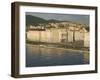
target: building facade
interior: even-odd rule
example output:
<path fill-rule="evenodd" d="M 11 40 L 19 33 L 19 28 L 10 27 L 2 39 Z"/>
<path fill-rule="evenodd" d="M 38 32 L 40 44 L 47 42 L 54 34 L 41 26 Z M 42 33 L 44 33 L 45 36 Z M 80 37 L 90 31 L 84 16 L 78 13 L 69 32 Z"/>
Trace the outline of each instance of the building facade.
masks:
<path fill-rule="evenodd" d="M 67 22 L 67 26 L 66 23 L 64 23 L 62 24 L 64 25 L 59 27 L 59 25 L 60 23 L 56 25 L 52 23 L 51 25 L 45 25 L 47 26 L 49 26 L 49 27 L 49 28 L 46 28 L 44 30 L 44 28 L 40 26 L 36 29 L 36 27 L 32 26 L 30 28 L 27 32 L 27 40 L 36 42 L 40 42 L 55 43 L 66 43 L 73 42 L 71 43 L 78 41 L 83 41 L 84 43 L 84 47 L 89 47 L 89 31 L 88 31 L 83 27 L 81 26 L 83 25 L 69 24 Z M 50 27 L 51 26 L 54 26 L 52 27 L 50 29 Z M 40 29 L 42 30 L 39 30 Z"/>

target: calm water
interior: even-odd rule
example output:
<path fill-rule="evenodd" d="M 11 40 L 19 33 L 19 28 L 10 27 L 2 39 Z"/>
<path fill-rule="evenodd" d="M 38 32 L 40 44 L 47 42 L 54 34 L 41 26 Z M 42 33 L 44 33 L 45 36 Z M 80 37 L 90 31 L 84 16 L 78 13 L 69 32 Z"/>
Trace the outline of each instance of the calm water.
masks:
<path fill-rule="evenodd" d="M 51 48 L 42 47 L 33 45 L 27 45 L 26 48 L 26 67 L 30 67 L 41 66 L 49 66 L 64 65 L 72 65 L 85 64 L 89 64 L 89 53 L 77 51 L 67 50 L 65 49 Z"/>

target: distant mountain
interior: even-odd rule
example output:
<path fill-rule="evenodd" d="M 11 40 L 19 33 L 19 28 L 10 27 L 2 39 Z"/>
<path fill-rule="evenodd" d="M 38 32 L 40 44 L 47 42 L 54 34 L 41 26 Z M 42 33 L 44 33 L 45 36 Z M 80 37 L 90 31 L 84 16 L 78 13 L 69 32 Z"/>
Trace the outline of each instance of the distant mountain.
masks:
<path fill-rule="evenodd" d="M 40 23 L 46 23 L 48 22 L 44 19 L 37 17 L 29 15 L 26 15 L 26 26 L 33 25 L 38 25 Z"/>
<path fill-rule="evenodd" d="M 61 22 L 61 21 L 53 19 L 49 19 L 51 20 L 48 20 L 48 22 L 54 22 L 52 23 L 60 22 Z"/>
<path fill-rule="evenodd" d="M 26 26 L 33 25 L 38 25 L 42 23 L 43 24 L 51 23 L 54 22 L 52 23 L 60 22 L 61 22 L 61 21 L 53 19 L 47 20 L 46 20 L 42 18 L 30 15 L 26 15 Z"/>
<path fill-rule="evenodd" d="M 36 25 L 42 24 L 55 23 L 65 22 L 74 23 L 71 21 L 61 21 L 53 19 L 47 20 L 46 20 L 42 18 L 31 15 L 26 15 L 26 24 L 27 28 L 29 25 L 33 25 L 38 26 Z M 89 27 L 86 26 L 85 28 L 89 31 Z M 76 24 L 78 24 L 77 22 Z"/>

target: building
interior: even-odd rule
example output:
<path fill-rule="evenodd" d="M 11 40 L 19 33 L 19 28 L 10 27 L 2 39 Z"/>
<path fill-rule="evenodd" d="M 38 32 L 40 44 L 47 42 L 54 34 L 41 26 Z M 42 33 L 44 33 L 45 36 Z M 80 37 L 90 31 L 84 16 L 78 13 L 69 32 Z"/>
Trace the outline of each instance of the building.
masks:
<path fill-rule="evenodd" d="M 38 27 L 34 26 L 32 27 L 31 25 L 30 28 L 27 32 L 27 40 L 36 42 L 40 42 L 53 43 L 70 43 L 70 42 L 72 43 L 80 41 L 83 41 L 84 43 L 84 47 L 89 47 L 89 31 L 86 30 L 84 26 L 83 28 L 83 25 L 72 23 L 67 23 L 63 22 L 63 24 L 61 23 L 54 23 L 56 24 L 52 23 L 50 24 L 49 22 L 48 26 L 47 24 L 45 28 L 42 26 L 36 26 Z"/>
<path fill-rule="evenodd" d="M 85 33 L 84 42 L 84 47 L 89 47 L 90 46 L 90 42 L 89 39 L 90 41 L 89 32 L 87 32 Z"/>

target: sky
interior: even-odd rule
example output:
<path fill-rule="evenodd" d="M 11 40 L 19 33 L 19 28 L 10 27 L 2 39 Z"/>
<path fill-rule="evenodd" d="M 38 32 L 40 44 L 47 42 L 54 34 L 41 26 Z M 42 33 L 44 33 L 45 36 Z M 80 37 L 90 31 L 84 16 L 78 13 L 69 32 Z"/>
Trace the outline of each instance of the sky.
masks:
<path fill-rule="evenodd" d="M 77 14 L 79 15 L 73 14 L 66 14 L 52 13 L 42 13 L 30 12 L 26 12 L 26 15 L 31 15 L 42 18 L 46 20 L 55 19 L 55 20 L 68 21 L 72 21 L 78 23 L 85 24 L 89 26 L 89 15 L 81 15 Z"/>

